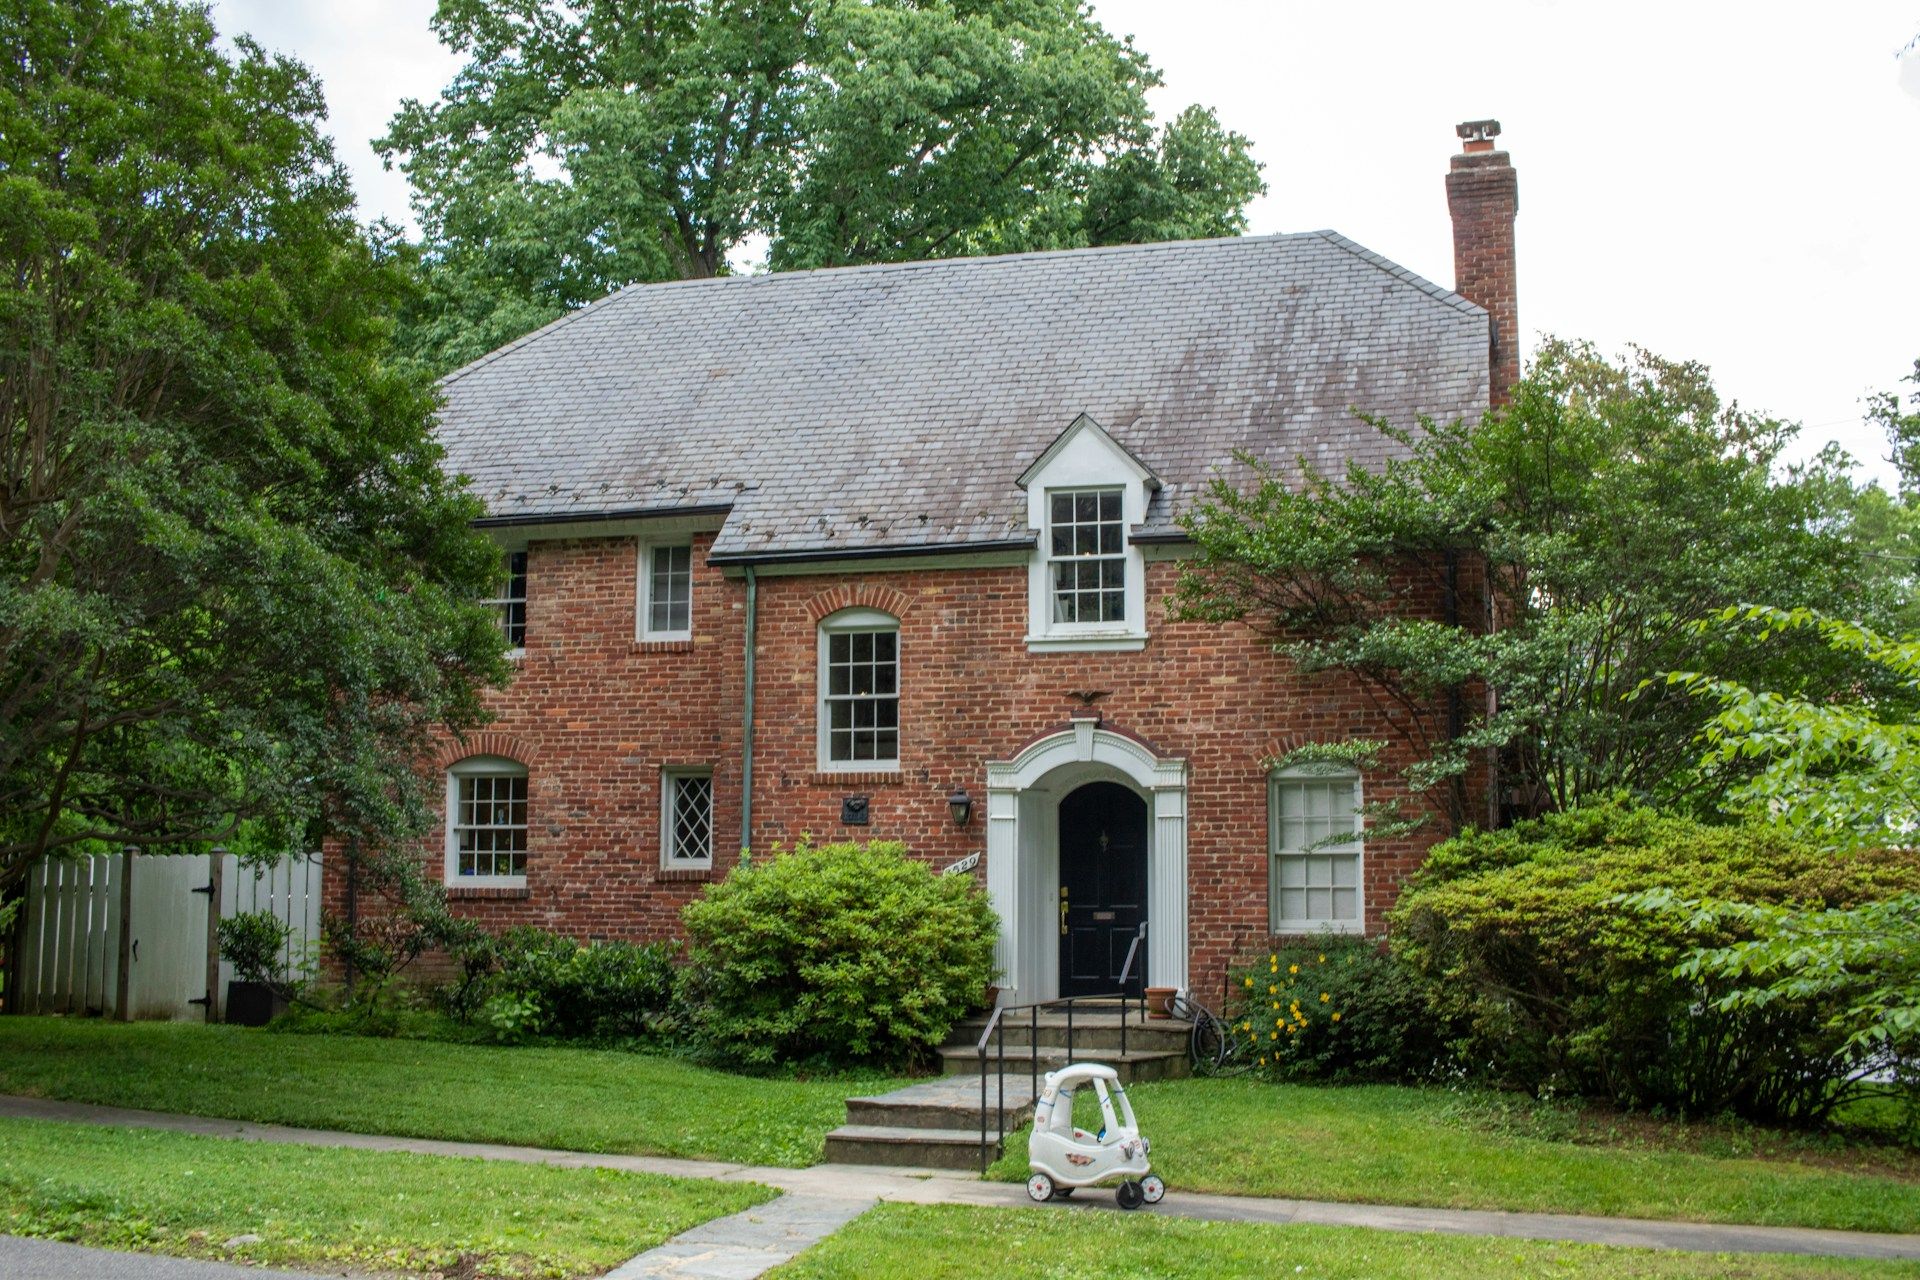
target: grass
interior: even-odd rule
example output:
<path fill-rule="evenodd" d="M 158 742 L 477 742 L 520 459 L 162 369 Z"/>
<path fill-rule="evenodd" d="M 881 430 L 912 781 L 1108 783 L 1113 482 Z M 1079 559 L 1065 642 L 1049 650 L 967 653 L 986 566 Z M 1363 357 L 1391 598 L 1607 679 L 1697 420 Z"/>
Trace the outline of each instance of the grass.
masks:
<path fill-rule="evenodd" d="M 1480 1280 L 1488 1276 L 1550 1276 L 1578 1280 L 1661 1280 L 1672 1277 L 1722 1277 L 1749 1280 L 1811 1280 L 1842 1277 L 1912 1277 L 1920 1274 L 1914 1264 L 1745 1254 L 1705 1254 L 1318 1226 L 1206 1222 L 1153 1215 L 893 1204 L 881 1205 L 770 1275 L 778 1280 L 937 1280 L 975 1276 L 1204 1278 L 1252 1276 L 1310 1280 Z"/>
<path fill-rule="evenodd" d="M 635 1173 L 245 1142 L 166 1132 L 23 1120 L 0 1120 L 0 1232 L 104 1247 L 278 1265 L 341 1264 L 378 1270 L 520 1277 L 595 1275 L 699 1223 L 764 1202 L 775 1193 L 758 1185 L 708 1182 Z"/>
<path fill-rule="evenodd" d="M 585 1151 L 659 1155 L 799 1167 L 822 1159 L 825 1133 L 843 1122 L 845 1098 L 892 1087 L 893 1081 L 840 1078 L 817 1080 L 745 1077 L 701 1068 L 675 1059 L 612 1051 L 554 1048 L 505 1048 L 325 1035 L 294 1035 L 223 1026 L 153 1023 L 117 1024 L 83 1019 L 0 1017 L 0 1092 L 290 1125 L 452 1140 L 487 1141 Z"/>
<path fill-rule="evenodd" d="M 1276 1197 L 1908 1232 L 1920 1221 L 1920 1164 L 1877 1149 L 1770 1151 L 1723 1128 L 1717 1141 L 1692 1129 L 1647 1125 L 1611 1135 L 1555 1122 L 1569 1113 L 1480 1093 L 1386 1087 L 1333 1088 L 1280 1085 L 1240 1077 L 1145 1084 L 1129 1089 L 1157 1171 L 1176 1189 Z M 1025 1133 L 1013 1137 L 992 1175 L 1019 1181 L 1027 1177 Z"/>

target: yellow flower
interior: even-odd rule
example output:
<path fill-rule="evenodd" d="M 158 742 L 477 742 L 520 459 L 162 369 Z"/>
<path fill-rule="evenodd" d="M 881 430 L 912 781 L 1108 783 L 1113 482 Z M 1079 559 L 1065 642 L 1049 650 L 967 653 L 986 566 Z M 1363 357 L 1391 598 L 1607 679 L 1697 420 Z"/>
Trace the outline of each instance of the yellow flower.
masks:
<path fill-rule="evenodd" d="M 1277 1000 L 1272 1002 L 1272 1008 L 1278 1009 L 1280 1006 Z"/>
<path fill-rule="evenodd" d="M 1291 1035 L 1295 1034 L 1297 1028 L 1290 1025 L 1287 1028 L 1287 1033 Z"/>
<path fill-rule="evenodd" d="M 1274 1024 L 1277 1027 L 1283 1025 L 1285 1020 L 1283 1019 L 1275 1019 Z"/>
<path fill-rule="evenodd" d="M 1277 953 L 1275 954 L 1270 954 L 1270 964 L 1277 964 Z"/>
<path fill-rule="evenodd" d="M 1268 990 L 1270 995 L 1277 994 L 1277 985 L 1270 984 Z"/>
<path fill-rule="evenodd" d="M 1299 965 L 1296 963 L 1290 965 L 1289 972 L 1291 974 L 1297 975 L 1299 971 Z"/>
<path fill-rule="evenodd" d="M 1330 993 L 1322 992 L 1319 998 L 1321 1003 L 1326 1003 L 1330 1001 Z"/>
<path fill-rule="evenodd" d="M 1241 1031 L 1250 1031 L 1250 1020 L 1242 1022 Z"/>
<path fill-rule="evenodd" d="M 1262 1067 L 1266 1066 L 1266 1058 L 1263 1056 L 1258 1059 L 1258 1065 Z"/>
<path fill-rule="evenodd" d="M 1326 963 L 1326 957 L 1324 953 L 1323 953 L 1318 956 L 1318 962 L 1322 964 Z"/>
<path fill-rule="evenodd" d="M 1254 978 L 1249 974 L 1244 981 L 1245 987 L 1252 988 L 1254 984 Z"/>
<path fill-rule="evenodd" d="M 1336 1011 L 1331 1014 L 1331 1020 L 1334 1022 L 1338 1022 L 1341 1018 L 1341 1014 Z"/>
<path fill-rule="evenodd" d="M 1278 1036 L 1278 1031 L 1268 1033 L 1270 1036 L 1270 1040 L 1277 1040 Z"/>

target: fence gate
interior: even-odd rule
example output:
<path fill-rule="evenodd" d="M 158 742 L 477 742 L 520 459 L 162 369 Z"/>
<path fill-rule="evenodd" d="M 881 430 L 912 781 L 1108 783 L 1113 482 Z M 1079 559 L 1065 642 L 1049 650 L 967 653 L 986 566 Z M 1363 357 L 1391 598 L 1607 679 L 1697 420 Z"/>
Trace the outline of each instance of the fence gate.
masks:
<path fill-rule="evenodd" d="M 30 870 L 9 1006 L 14 1012 L 88 1014 L 119 1019 L 203 1019 L 218 1015 L 218 1005 L 208 1010 L 207 999 L 222 1000 L 232 967 L 211 964 L 210 888 L 219 895 L 214 921 L 241 912 L 266 909 L 293 928 L 288 959 L 317 943 L 320 924 L 321 864 L 319 855 L 289 855 L 270 865 L 242 865 L 234 854 L 221 855 L 217 868 L 212 855 L 159 856 L 126 853 L 73 859 L 48 857 Z"/>

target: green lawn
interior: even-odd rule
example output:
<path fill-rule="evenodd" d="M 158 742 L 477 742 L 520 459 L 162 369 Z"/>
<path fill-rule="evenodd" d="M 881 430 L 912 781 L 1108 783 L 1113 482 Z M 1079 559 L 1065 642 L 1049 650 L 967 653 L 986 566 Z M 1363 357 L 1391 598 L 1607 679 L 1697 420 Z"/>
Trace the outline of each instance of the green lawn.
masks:
<path fill-rule="evenodd" d="M 893 1086 L 894 1081 L 836 1079 L 816 1081 L 743 1077 L 643 1054 L 561 1048 L 505 1048 L 325 1035 L 294 1035 L 233 1027 L 26 1017 L 0 1017 L 0 1092 L 256 1121 L 430 1138 L 503 1142 L 574 1150 L 718 1159 L 797 1168 L 822 1159 L 825 1133 L 844 1121 L 844 1098 Z"/>
<path fill-rule="evenodd" d="M 1611 1142 L 1533 1135 L 1525 1123 L 1495 1123 L 1500 1114 L 1492 1095 L 1387 1087 L 1324 1088 L 1282 1085 L 1240 1077 L 1139 1085 L 1129 1090 L 1143 1131 L 1153 1142 L 1153 1165 L 1173 1187 L 1190 1190 L 1311 1199 L 1912 1232 L 1920 1221 L 1920 1179 L 1866 1153 L 1715 1154 L 1698 1150 L 1672 1150 L 1644 1140 Z M 1027 1173 L 1024 1133 L 1012 1139 L 993 1176 L 1023 1181 Z M 1846 1168 L 1850 1158 L 1873 1172 Z"/>
<path fill-rule="evenodd" d="M 1740 1254 L 1702 1254 L 1315 1226 L 1204 1222 L 1147 1214 L 883 1204 L 771 1274 L 779 1280 L 936 1280 L 982 1276 L 1099 1278 L 1140 1277 L 1205 1280 L 1239 1276 L 1300 1280 L 1482 1280 L 1486 1277 L 1552 1276 L 1576 1280 L 1651 1280 L 1680 1277 L 1804 1280 L 1835 1277 L 1912 1277 L 1920 1274 L 1915 1264 Z"/>
<path fill-rule="evenodd" d="M 486 1276 L 547 1277 L 594 1275 L 703 1221 L 764 1202 L 775 1194 L 765 1187 L 616 1172 L 350 1150 L 291 1147 L 164 1132 L 0 1119 L 0 1232 L 106 1247 L 280 1265 L 345 1264 L 388 1272 L 445 1272 L 465 1259 Z"/>

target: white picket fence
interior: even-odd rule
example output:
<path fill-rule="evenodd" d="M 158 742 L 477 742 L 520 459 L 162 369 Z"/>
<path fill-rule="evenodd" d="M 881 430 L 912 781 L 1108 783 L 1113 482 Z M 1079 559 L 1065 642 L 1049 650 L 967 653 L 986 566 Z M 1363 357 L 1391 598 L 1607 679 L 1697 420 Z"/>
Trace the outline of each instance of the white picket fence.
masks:
<path fill-rule="evenodd" d="M 16 1012 L 90 1014 L 120 1019 L 201 1019 L 206 1017 L 210 855 L 160 856 L 122 853 L 74 859 L 46 858 L 30 872 L 10 1003 Z M 318 946 L 322 883 L 320 855 L 289 855 L 272 864 L 249 867 L 227 853 L 221 864 L 219 918 L 264 909 L 292 927 L 287 957 L 291 965 Z M 221 961 L 214 996 L 221 1000 L 232 967 Z"/>

